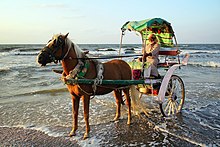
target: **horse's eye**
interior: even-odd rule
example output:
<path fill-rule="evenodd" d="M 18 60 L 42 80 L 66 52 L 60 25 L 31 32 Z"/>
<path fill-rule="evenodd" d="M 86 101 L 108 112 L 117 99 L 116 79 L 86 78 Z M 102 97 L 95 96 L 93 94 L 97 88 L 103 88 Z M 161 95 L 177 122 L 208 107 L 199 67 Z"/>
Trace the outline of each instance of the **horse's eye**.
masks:
<path fill-rule="evenodd" d="M 58 39 L 58 43 L 61 44 L 62 43 L 62 39 L 59 35 Z"/>

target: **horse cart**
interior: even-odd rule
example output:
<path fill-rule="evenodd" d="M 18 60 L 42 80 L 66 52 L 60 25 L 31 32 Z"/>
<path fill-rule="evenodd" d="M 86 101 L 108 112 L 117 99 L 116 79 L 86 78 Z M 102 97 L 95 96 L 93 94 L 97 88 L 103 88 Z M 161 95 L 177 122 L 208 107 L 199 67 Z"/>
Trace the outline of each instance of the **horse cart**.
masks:
<path fill-rule="evenodd" d="M 128 63 L 131 67 L 133 76 L 132 80 L 101 80 L 101 84 L 100 82 L 99 85 L 110 85 L 114 84 L 119 85 L 135 85 L 135 89 L 140 94 L 136 95 L 140 100 L 143 95 L 152 96 L 156 97 L 155 102 L 159 103 L 159 107 L 163 116 L 170 116 L 175 115 L 180 112 L 183 106 L 185 99 L 185 89 L 183 81 L 178 75 L 174 75 L 174 71 L 181 66 L 187 65 L 189 54 L 186 54 L 181 61 L 180 56 L 181 51 L 179 50 L 176 38 L 174 32 L 170 23 L 163 19 L 159 18 L 153 18 L 140 21 L 131 21 L 127 22 L 122 26 L 121 31 L 121 40 L 119 52 L 119 56 L 114 56 L 119 58 L 128 57 L 121 55 L 122 41 L 126 31 L 134 31 L 140 34 L 142 41 L 142 47 L 144 47 L 148 42 L 147 36 L 150 34 L 154 34 L 157 38 L 161 47 L 162 47 L 159 53 L 160 58 L 162 59 L 158 65 L 158 68 L 161 68 L 167 71 L 166 74 L 156 78 L 150 76 L 148 77 L 144 76 L 146 71 L 149 73 L 150 68 L 147 68 L 147 64 L 149 67 L 149 63 L 145 62 L 145 63 L 134 60 Z M 85 79 L 69 79 L 64 81 L 67 84 L 88 84 L 93 85 L 97 80 Z M 139 70 L 141 74 L 137 77 L 138 76 L 134 74 Z M 134 56 L 142 56 L 141 54 Z"/>
<path fill-rule="evenodd" d="M 119 59 L 125 56 L 120 55 L 121 48 L 119 51 L 119 56 L 113 58 L 118 58 L 103 63 L 89 56 L 68 38 L 68 32 L 66 35 L 58 34 L 54 35 L 40 52 L 37 57 L 38 63 L 43 66 L 52 62 L 56 63 L 61 62 L 62 64 L 62 79 L 65 83 L 72 98 L 72 107 L 73 125 L 69 136 L 74 136 L 78 127 L 78 119 L 79 103 L 82 99 L 84 110 L 84 116 L 86 127 L 86 131 L 84 135 L 84 139 L 89 137 L 90 128 L 89 121 L 89 105 L 91 97 L 95 95 L 101 95 L 109 93 L 113 91 L 116 101 L 116 112 L 114 120 L 119 120 L 120 116 L 120 107 L 123 102 L 122 93 L 123 92 L 126 99 L 126 103 L 128 107 L 128 119 L 127 124 L 131 124 L 131 100 L 140 99 L 144 93 L 144 95 L 154 95 L 162 113 L 165 116 L 171 116 L 180 112 L 184 104 L 185 94 L 184 84 L 181 78 L 177 75 L 172 74 L 177 68 L 183 65 L 186 65 L 189 57 L 188 53 L 180 62 L 180 51 L 178 48 L 174 32 L 169 22 L 159 18 L 154 18 L 141 21 L 131 21 L 127 22 L 122 26 L 121 45 L 122 47 L 122 40 L 126 30 L 138 32 L 141 36 L 143 49 L 148 42 L 147 37 L 150 34 L 154 34 L 162 47 L 168 47 L 168 49 L 159 51 L 159 56 L 164 57 L 158 65 L 158 68 L 164 68 L 168 71 L 165 74 L 155 78 L 145 73 L 149 73 L 151 65 L 149 63 L 132 61 L 128 62 Z M 134 74 L 139 73 L 137 72 L 142 73 L 138 76 Z M 142 56 L 141 54 L 134 56 Z"/>

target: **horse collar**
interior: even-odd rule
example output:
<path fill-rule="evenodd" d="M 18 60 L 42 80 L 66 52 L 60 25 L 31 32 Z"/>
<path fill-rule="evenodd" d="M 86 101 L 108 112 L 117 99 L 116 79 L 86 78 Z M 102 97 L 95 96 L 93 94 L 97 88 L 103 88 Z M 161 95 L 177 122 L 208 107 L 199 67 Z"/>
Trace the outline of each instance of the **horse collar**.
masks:
<path fill-rule="evenodd" d="M 78 64 L 76 65 L 74 69 L 69 72 L 69 77 L 72 78 L 83 78 L 87 72 L 88 69 L 90 64 L 89 65 L 89 61 L 87 60 L 84 62 L 80 60 L 78 60 Z"/>
<path fill-rule="evenodd" d="M 79 78 L 83 78 L 87 72 L 87 71 L 89 67 L 89 65 L 90 65 L 88 60 L 86 60 L 84 66 L 82 66 L 80 72 L 78 72 L 77 77 Z"/>

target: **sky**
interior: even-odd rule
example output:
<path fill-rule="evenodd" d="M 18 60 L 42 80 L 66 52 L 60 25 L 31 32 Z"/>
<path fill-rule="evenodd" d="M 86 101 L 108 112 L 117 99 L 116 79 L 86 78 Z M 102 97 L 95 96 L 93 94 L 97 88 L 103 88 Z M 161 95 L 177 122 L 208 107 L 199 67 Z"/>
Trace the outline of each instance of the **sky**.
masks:
<path fill-rule="evenodd" d="M 55 34 L 65 34 L 69 32 L 69 38 L 75 43 L 83 44 L 84 43 L 94 44 L 98 43 L 105 44 L 116 44 L 120 43 L 121 26 L 128 21 L 137 21 L 152 18 L 162 18 L 170 22 L 177 38 L 177 42 L 182 44 L 197 43 L 215 43 L 220 44 L 220 0 L 132 0 L 61 0 L 2 0 L 0 3 L 0 44 L 5 43 L 45 43 Z M 141 43 L 141 38 L 135 32 L 126 32 L 123 43 Z"/>

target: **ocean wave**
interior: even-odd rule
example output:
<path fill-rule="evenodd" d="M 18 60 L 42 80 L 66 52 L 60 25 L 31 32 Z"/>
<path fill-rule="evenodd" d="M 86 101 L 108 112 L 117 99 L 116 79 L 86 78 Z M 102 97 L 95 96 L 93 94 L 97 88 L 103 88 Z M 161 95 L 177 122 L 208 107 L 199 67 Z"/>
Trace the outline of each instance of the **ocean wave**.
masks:
<path fill-rule="evenodd" d="M 10 55 L 10 53 L 8 52 L 0 52 L 0 57 L 2 57 Z"/>
<path fill-rule="evenodd" d="M 67 92 L 67 89 L 65 88 L 61 88 L 57 89 L 50 89 L 35 91 L 27 93 L 21 94 L 22 95 L 27 96 L 25 95 L 30 95 L 43 94 L 47 94 L 51 93 L 55 94 L 56 93 Z"/>
<path fill-rule="evenodd" d="M 23 47 L 12 46 L 8 46 L 4 47 L 5 46 L 1 47 L 0 48 L 0 52 L 8 52 L 14 50 L 16 50 Z"/>
<path fill-rule="evenodd" d="M 126 54 L 134 54 L 135 52 L 136 51 L 132 48 L 133 49 L 127 49 L 123 52 Z"/>
<path fill-rule="evenodd" d="M 54 94 L 52 95 L 59 93 L 67 92 L 67 88 L 59 88 L 57 89 L 48 89 L 36 91 L 32 91 L 24 93 L 17 94 L 3 97 L 0 98 L 3 99 L 7 99 L 11 97 L 26 96 L 34 95 L 49 94 Z"/>
<path fill-rule="evenodd" d="M 178 46 L 183 47 L 188 47 L 190 45 L 186 44 L 181 44 Z"/>
<path fill-rule="evenodd" d="M 40 49 L 28 48 L 23 48 L 21 49 L 15 49 L 10 51 L 9 53 L 13 55 L 37 55 L 39 53 Z"/>
<path fill-rule="evenodd" d="M 0 68 L 0 74 L 2 74 L 10 72 L 12 70 L 8 67 L 4 68 Z"/>
<path fill-rule="evenodd" d="M 31 45 L 25 44 L 27 45 L 0 45 L 0 52 L 7 52 L 14 51 L 23 52 L 34 51 L 38 51 L 43 48 L 43 45 Z"/>
<path fill-rule="evenodd" d="M 34 51 L 39 51 L 43 48 L 41 47 L 30 48 L 32 47 L 28 48 L 23 48 L 17 49 L 21 52 L 25 52 Z"/>
<path fill-rule="evenodd" d="M 16 53 L 13 55 L 24 56 L 37 56 L 39 54 L 37 53 Z"/>
<path fill-rule="evenodd" d="M 220 68 L 220 63 L 212 61 L 207 61 L 209 62 L 189 62 L 188 66 L 189 65 L 196 66 L 205 67 L 209 67 Z"/>
<path fill-rule="evenodd" d="M 184 54 L 186 53 L 193 54 L 220 54 L 220 50 L 192 50 L 188 49 L 186 50 L 182 50 L 180 51 Z"/>
<path fill-rule="evenodd" d="M 117 51 L 115 49 L 109 48 L 101 48 L 97 49 L 94 50 L 98 51 Z"/>

